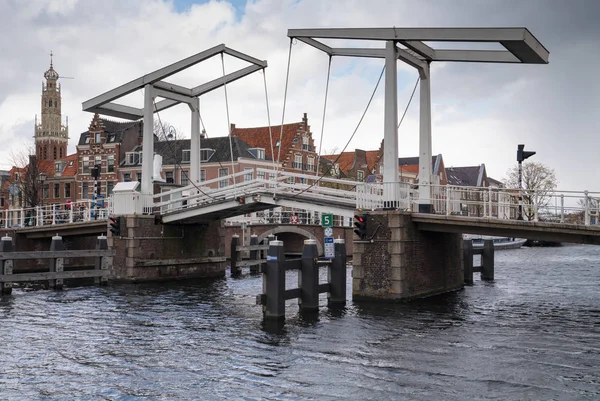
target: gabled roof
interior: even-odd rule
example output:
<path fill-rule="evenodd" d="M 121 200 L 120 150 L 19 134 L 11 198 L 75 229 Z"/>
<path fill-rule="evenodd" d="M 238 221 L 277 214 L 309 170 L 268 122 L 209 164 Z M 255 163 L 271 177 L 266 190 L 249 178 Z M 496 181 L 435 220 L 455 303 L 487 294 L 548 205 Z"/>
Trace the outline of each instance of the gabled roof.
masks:
<path fill-rule="evenodd" d="M 110 142 L 118 143 L 122 142 L 124 137 L 125 132 L 132 127 L 139 126 L 139 132 L 141 132 L 143 124 L 143 120 L 135 121 L 131 121 L 121 122 L 100 118 L 95 115 L 92 121 L 92 125 L 96 121 L 100 126 L 104 128 L 104 132 L 107 134 L 115 134 L 115 140 Z M 89 130 L 88 130 L 80 134 L 78 145 L 86 145 L 86 140 L 89 136 Z"/>
<path fill-rule="evenodd" d="M 269 127 L 239 128 L 232 124 L 231 127 L 231 135 L 240 138 L 252 148 L 263 148 L 267 156 L 272 160 L 278 160 L 283 162 L 285 157 L 291 148 L 294 140 L 298 133 L 309 133 L 308 122 L 307 116 L 305 112 L 303 121 L 299 122 L 274 126 Z M 281 135 L 281 143 L 277 146 L 280 139 Z M 300 146 L 299 150 L 303 149 Z"/>
<path fill-rule="evenodd" d="M 172 165 L 176 163 L 176 159 L 181 164 L 183 150 L 191 150 L 191 139 L 180 139 L 178 140 L 154 141 L 154 152 L 163 157 L 163 165 Z M 224 163 L 231 162 L 231 155 L 229 137 L 217 137 L 213 138 L 205 138 L 201 139 L 201 149 L 211 149 L 215 151 L 207 162 L 210 163 Z M 240 158 L 256 159 L 255 155 L 249 151 L 250 146 L 239 138 L 232 137 L 233 160 L 236 161 Z M 142 145 L 137 145 L 132 151 L 136 152 L 140 152 L 144 149 Z M 122 160 L 119 166 L 133 166 L 130 164 L 125 164 L 128 160 Z M 271 160 L 266 155 L 264 160 Z M 134 165 L 139 165 L 139 162 Z"/>
<path fill-rule="evenodd" d="M 337 163 L 341 172 L 345 174 L 352 168 L 354 163 L 355 157 L 355 152 L 345 152 L 335 155 L 322 155 L 321 157 L 328 160 L 332 163 Z"/>
<path fill-rule="evenodd" d="M 62 173 L 62 177 L 73 177 L 77 175 L 78 159 L 78 155 L 79 154 L 76 153 L 69 155 L 63 160 L 67 163 Z"/>
<path fill-rule="evenodd" d="M 467 186 L 481 186 L 481 178 L 482 168 L 484 168 L 483 164 L 479 166 L 453 167 L 446 168 L 446 172 L 447 176 L 448 184 L 452 185 Z"/>

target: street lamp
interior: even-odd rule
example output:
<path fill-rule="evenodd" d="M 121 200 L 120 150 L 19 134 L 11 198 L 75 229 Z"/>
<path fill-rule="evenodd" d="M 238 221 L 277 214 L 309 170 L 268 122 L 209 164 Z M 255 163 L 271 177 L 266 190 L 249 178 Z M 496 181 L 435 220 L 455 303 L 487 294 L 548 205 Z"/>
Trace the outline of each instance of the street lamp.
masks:
<path fill-rule="evenodd" d="M 44 184 L 45 180 L 46 182 L 47 176 L 44 172 L 41 172 L 38 176 L 38 180 L 40 184 L 41 188 L 41 206 L 43 207 Z"/>
<path fill-rule="evenodd" d="M 177 139 L 176 135 L 177 133 L 175 129 L 171 126 L 169 128 L 169 132 L 167 135 L 167 140 L 171 140 L 175 139 L 174 144 L 174 149 L 173 154 L 174 162 L 173 183 L 177 185 L 178 167 L 177 146 Z"/>

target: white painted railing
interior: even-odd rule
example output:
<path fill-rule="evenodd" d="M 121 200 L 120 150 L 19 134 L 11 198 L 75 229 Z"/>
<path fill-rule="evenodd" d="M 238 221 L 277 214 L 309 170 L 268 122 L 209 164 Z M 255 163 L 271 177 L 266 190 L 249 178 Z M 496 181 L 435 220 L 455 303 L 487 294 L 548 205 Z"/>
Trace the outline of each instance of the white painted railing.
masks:
<path fill-rule="evenodd" d="M 89 200 L 83 200 L 81 201 L 58 204 L 53 204 L 41 205 L 34 207 L 3 210 L 1 216 L 1 226 L 5 228 L 18 227 L 28 227 L 54 225 L 97 220 L 107 220 L 111 203 L 107 200 L 104 201 L 104 207 L 94 207 L 93 201 Z"/>

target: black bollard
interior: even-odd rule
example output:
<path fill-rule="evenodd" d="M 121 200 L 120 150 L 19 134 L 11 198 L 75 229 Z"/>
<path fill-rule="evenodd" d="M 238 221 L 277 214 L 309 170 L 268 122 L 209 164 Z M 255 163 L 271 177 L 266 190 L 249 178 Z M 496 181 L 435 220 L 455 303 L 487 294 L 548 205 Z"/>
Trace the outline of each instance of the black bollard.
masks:
<path fill-rule="evenodd" d="M 108 262 L 105 257 L 101 256 L 95 257 L 95 270 L 108 270 Z M 103 235 L 97 236 L 96 245 L 96 250 L 108 250 L 107 237 Z M 106 285 L 108 282 L 108 278 L 106 275 L 101 277 L 95 277 L 94 280 L 95 284 Z"/>
<path fill-rule="evenodd" d="M 482 263 L 481 272 L 481 280 L 492 281 L 494 280 L 494 247 L 493 240 L 489 239 L 484 240 L 483 253 L 481 259 Z"/>
<path fill-rule="evenodd" d="M 304 241 L 302 253 L 301 269 L 298 273 L 298 286 L 300 289 L 301 295 L 298 300 L 301 311 L 318 311 L 319 303 L 319 268 L 317 264 L 318 252 L 316 242 L 316 240 L 308 239 Z"/>
<path fill-rule="evenodd" d="M 264 319 L 276 320 L 285 318 L 285 254 L 283 242 L 274 240 L 269 243 L 269 248 L 267 252 L 267 259 L 265 273 L 263 276 L 263 292 L 265 299 L 263 306 L 263 315 Z"/>
<path fill-rule="evenodd" d="M 231 277 L 235 277 L 240 275 L 242 269 L 237 265 L 240 261 L 241 252 L 237 250 L 239 243 L 239 237 L 237 234 L 233 234 L 231 242 L 230 257 L 230 262 L 231 266 L 230 271 Z"/>
<path fill-rule="evenodd" d="M 64 259 L 61 257 L 52 257 L 49 262 L 49 272 L 62 272 L 64 269 Z M 64 251 L 64 246 L 61 236 L 56 235 L 52 237 L 50 251 Z M 63 289 L 63 278 L 57 278 L 55 279 L 49 279 L 49 287 L 55 289 Z"/>
<path fill-rule="evenodd" d="M 473 285 L 473 240 L 463 240 L 463 257 L 464 279 L 464 285 Z"/>
<path fill-rule="evenodd" d="M 249 254 L 249 257 L 251 261 L 255 261 L 259 259 L 259 254 L 258 250 L 251 250 Z M 258 245 L 258 237 L 256 234 L 252 234 L 250 240 L 250 246 L 254 246 Z M 250 272 L 253 273 L 258 273 L 259 271 L 259 265 L 257 264 L 251 264 L 250 267 Z"/>
<path fill-rule="evenodd" d="M 347 263 L 345 240 L 339 238 L 334 240 L 334 258 L 331 262 L 328 272 L 328 278 L 330 289 L 328 296 L 328 306 L 345 306 L 346 300 Z"/>
<path fill-rule="evenodd" d="M 13 274 L 13 260 L 8 259 L 0 260 L 0 274 L 7 276 Z M 13 252 L 12 241 L 12 237 L 6 236 L 1 238 L 0 245 L 0 252 Z M 5 294 L 7 295 L 12 293 L 12 282 L 6 280 L 1 283 L 0 290 L 0 294 Z"/>

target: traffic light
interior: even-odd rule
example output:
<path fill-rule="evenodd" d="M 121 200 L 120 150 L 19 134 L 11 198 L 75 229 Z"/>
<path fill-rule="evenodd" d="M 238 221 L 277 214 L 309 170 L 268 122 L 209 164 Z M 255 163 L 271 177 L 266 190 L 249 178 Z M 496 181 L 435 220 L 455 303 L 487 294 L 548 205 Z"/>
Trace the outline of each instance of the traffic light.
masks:
<path fill-rule="evenodd" d="M 517 156 L 517 162 L 521 162 L 530 157 L 536 154 L 536 152 L 534 151 L 524 151 L 524 144 L 520 144 L 518 145 Z"/>
<path fill-rule="evenodd" d="M 240 196 L 239 196 L 235 198 L 236 202 L 240 205 L 244 205 L 246 202 L 245 203 L 245 198 Z"/>
<path fill-rule="evenodd" d="M 367 219 L 368 215 L 367 214 L 363 214 L 361 215 L 355 215 L 354 218 L 355 220 L 354 225 L 356 228 L 355 227 L 354 231 L 358 237 L 362 240 L 365 240 L 367 236 L 366 229 L 367 231 Z"/>
<path fill-rule="evenodd" d="M 99 178 L 100 172 L 100 167 L 99 165 L 95 165 L 91 170 L 91 174 L 92 178 L 96 180 Z"/>
<path fill-rule="evenodd" d="M 112 236 L 121 236 L 121 221 L 122 217 L 118 216 L 116 217 L 109 217 L 110 225 L 110 231 L 112 234 Z"/>

